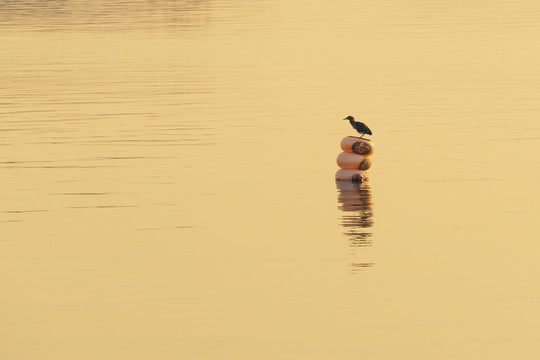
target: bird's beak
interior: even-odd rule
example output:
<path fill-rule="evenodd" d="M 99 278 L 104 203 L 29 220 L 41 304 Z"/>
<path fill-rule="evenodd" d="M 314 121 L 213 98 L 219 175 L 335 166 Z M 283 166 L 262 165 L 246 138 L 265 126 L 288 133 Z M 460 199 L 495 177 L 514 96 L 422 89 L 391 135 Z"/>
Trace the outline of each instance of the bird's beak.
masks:
<path fill-rule="evenodd" d="M 347 118 L 343 118 L 345 119 L 341 119 L 343 120 L 347 120 Z"/>

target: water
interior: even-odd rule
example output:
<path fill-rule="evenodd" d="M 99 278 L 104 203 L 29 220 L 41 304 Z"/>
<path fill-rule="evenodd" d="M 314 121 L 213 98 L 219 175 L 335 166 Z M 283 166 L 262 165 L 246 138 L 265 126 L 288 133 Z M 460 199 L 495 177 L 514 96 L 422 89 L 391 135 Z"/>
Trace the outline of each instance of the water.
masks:
<path fill-rule="evenodd" d="M 1 308 L 0 353 L 4 359 L 381 359 L 538 359 L 539 290 L 538 219 L 539 172 L 540 52 L 534 33 L 539 30 L 540 5 L 530 1 L 408 1 L 319 2 L 270 0 L 254 2 L 192 1 L 83 2 L 79 1 L 0 1 L 0 184 Z M 372 127 L 375 150 L 369 185 L 335 184 L 334 176 L 341 137 L 353 134 L 348 123 L 340 119 L 352 114 Z"/>

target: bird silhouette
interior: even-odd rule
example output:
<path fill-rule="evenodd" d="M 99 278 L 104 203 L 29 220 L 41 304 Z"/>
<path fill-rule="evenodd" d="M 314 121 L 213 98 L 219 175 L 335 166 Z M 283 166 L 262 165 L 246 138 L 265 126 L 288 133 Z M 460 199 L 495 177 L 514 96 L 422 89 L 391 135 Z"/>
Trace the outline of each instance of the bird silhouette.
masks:
<path fill-rule="evenodd" d="M 349 120 L 349 121 L 351 125 L 358 133 L 363 134 L 359 137 L 362 138 L 366 134 L 372 135 L 372 132 L 367 125 L 361 122 L 355 121 L 354 117 L 353 116 L 349 116 L 343 119 L 344 120 Z"/>

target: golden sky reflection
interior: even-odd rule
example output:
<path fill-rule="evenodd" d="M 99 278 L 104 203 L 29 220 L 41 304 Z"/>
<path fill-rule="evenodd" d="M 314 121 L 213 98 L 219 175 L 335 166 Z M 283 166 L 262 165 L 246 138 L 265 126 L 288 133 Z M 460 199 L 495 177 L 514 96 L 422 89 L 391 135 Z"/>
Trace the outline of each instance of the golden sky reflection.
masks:
<path fill-rule="evenodd" d="M 540 29 L 540 5 L 532 1 L 429 1 L 425 0 L 307 1 L 92 1 L 0 1 L 0 285 L 0 355 L 7 359 L 197 359 L 413 359 L 417 360 L 538 359 L 539 214 L 540 52 L 536 35 Z M 368 186 L 337 189 L 334 179 L 340 139 L 353 133 L 343 118 L 351 114 L 371 127 L 376 145 Z"/>

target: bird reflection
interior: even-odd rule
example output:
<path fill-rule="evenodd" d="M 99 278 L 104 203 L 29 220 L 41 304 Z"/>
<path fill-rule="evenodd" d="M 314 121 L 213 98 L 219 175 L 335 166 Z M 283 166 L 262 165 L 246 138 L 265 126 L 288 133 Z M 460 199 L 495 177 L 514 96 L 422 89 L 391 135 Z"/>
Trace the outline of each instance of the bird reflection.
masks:
<path fill-rule="evenodd" d="M 341 224 L 345 229 L 344 233 L 349 240 L 352 254 L 356 256 L 357 251 L 372 246 L 372 233 L 371 229 L 373 225 L 372 195 L 369 185 L 362 183 L 342 181 L 337 181 L 338 197 L 338 208 L 342 211 Z M 351 263 L 351 272 L 356 273 L 366 268 L 373 267 L 373 263 L 363 261 L 363 262 L 356 261 Z M 365 257 L 365 251 L 361 254 Z"/>

